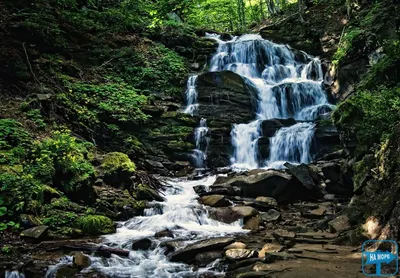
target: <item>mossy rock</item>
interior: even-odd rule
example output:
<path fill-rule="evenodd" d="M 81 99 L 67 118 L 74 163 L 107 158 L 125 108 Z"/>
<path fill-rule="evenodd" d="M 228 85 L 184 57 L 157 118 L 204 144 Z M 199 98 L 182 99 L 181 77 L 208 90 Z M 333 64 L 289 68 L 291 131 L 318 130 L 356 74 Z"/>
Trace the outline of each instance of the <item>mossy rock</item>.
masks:
<path fill-rule="evenodd" d="M 131 161 L 129 157 L 126 154 L 118 152 L 112 152 L 107 154 L 106 154 L 102 161 L 100 168 L 101 173 L 104 175 L 103 179 L 105 183 L 116 187 L 127 188 L 132 184 L 130 178 L 135 171 L 136 167 L 135 163 Z"/>
<path fill-rule="evenodd" d="M 160 202 L 164 201 L 164 198 L 155 190 L 146 185 L 140 184 L 138 186 L 137 184 L 137 189 L 133 193 L 134 197 L 138 200 L 144 200 L 151 201 L 155 200 Z"/>
<path fill-rule="evenodd" d="M 105 216 L 99 215 L 87 215 L 81 217 L 77 219 L 77 225 L 84 233 L 92 235 L 97 235 L 114 233 L 116 230 L 114 223 L 111 219 Z"/>

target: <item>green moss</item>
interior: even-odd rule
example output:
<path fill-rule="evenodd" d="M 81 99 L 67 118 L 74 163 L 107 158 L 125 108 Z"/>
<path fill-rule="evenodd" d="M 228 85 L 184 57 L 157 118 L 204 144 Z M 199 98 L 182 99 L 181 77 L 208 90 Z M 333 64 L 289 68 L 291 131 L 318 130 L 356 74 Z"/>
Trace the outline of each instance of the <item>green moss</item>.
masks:
<path fill-rule="evenodd" d="M 186 142 L 182 140 L 173 140 L 168 143 L 168 147 L 173 150 L 184 151 L 191 150 L 189 149 L 194 149 L 194 145 L 192 143 Z"/>
<path fill-rule="evenodd" d="M 365 32 L 366 31 L 356 28 L 352 28 L 346 32 L 343 37 L 341 43 L 338 47 L 338 48 L 333 57 L 333 64 L 338 65 L 344 62 L 342 61 L 347 57 L 354 47 L 353 44 L 358 43 L 358 41 L 360 41 L 362 36 Z"/>
<path fill-rule="evenodd" d="M 109 218 L 105 216 L 99 215 L 89 215 L 78 218 L 76 224 L 77 222 L 78 227 L 84 232 L 88 234 L 94 235 L 107 234 L 115 232 L 115 227 L 113 221 Z"/>
<path fill-rule="evenodd" d="M 135 172 L 136 166 L 129 158 L 126 154 L 117 152 L 113 152 L 105 155 L 102 162 L 101 167 L 105 174 L 113 174 L 119 171 L 122 171 L 131 173 Z"/>
<path fill-rule="evenodd" d="M 373 155 L 367 155 L 363 157 L 363 159 L 353 165 L 353 173 L 354 173 L 353 177 L 354 187 L 354 191 L 356 191 L 363 187 L 365 181 L 371 169 L 374 168 L 374 163 L 375 161 Z"/>

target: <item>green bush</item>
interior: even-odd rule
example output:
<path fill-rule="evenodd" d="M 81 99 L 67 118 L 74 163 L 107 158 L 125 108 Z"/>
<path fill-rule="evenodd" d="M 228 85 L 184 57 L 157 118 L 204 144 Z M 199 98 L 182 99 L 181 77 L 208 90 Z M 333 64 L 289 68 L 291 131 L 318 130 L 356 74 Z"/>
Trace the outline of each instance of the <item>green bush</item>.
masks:
<path fill-rule="evenodd" d="M 333 113 L 333 120 L 338 127 L 348 135 L 353 135 L 361 145 L 371 145 L 374 143 L 378 143 L 383 139 L 388 137 L 392 132 L 393 127 L 400 121 L 400 88 L 389 88 L 382 86 L 373 91 L 362 90 L 357 93 L 344 102 L 343 101 Z"/>
<path fill-rule="evenodd" d="M 68 108 L 82 125 L 92 127 L 103 123 L 112 124 L 133 124 L 137 125 L 147 120 L 148 116 L 142 112 L 141 107 L 146 104 L 147 100 L 145 96 L 139 94 L 137 90 L 123 82 L 118 83 L 106 83 L 100 84 L 78 83 L 72 83 L 68 84 L 68 92 L 58 95 L 58 99 Z"/>
<path fill-rule="evenodd" d="M 88 234 L 94 235 L 107 234 L 115 232 L 115 227 L 113 221 L 109 218 L 105 216 L 99 215 L 86 215 L 88 216 L 84 216 L 77 219 L 77 224 L 80 229 L 84 232 Z"/>
<path fill-rule="evenodd" d="M 76 191 L 82 187 L 87 187 L 94 181 L 94 168 L 89 159 L 91 152 L 92 144 L 85 142 L 79 142 L 76 138 L 65 132 L 56 131 L 52 133 L 52 137 L 36 143 L 32 153 L 30 164 L 28 168 L 31 173 L 43 182 L 52 184 L 64 192 Z"/>

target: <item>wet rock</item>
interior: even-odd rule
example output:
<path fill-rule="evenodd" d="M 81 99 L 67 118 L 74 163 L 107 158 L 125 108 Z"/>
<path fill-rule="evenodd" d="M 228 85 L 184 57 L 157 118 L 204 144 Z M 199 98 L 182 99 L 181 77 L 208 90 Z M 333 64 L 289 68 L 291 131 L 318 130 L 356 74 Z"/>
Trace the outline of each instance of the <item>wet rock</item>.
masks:
<path fill-rule="evenodd" d="M 281 219 L 281 213 L 278 211 L 274 209 L 271 209 L 266 212 L 260 214 L 260 217 L 262 221 L 268 222 L 277 221 Z"/>
<path fill-rule="evenodd" d="M 146 250 L 150 249 L 151 245 L 152 245 L 152 241 L 151 240 L 147 238 L 142 238 L 144 239 L 135 240 L 132 244 L 132 250 Z"/>
<path fill-rule="evenodd" d="M 144 200 L 151 201 L 155 200 L 156 201 L 163 202 L 164 200 L 164 199 L 160 194 L 160 193 L 156 191 L 156 190 L 145 185 L 139 185 L 138 188 L 135 193 L 137 201 L 138 200 Z"/>
<path fill-rule="evenodd" d="M 354 190 L 352 181 L 350 177 L 344 173 L 342 168 L 340 164 L 335 162 L 330 162 L 322 164 L 322 171 L 324 176 L 326 180 L 325 181 L 326 185 L 325 189 L 328 193 L 351 197 L 353 194 L 353 190 Z"/>
<path fill-rule="evenodd" d="M 200 198 L 200 203 L 213 207 L 223 207 L 228 206 L 231 204 L 227 198 L 224 197 L 226 196 L 220 195 L 208 195 Z"/>
<path fill-rule="evenodd" d="M 216 208 L 209 211 L 209 214 L 210 218 L 215 220 L 229 224 L 230 224 L 244 217 L 237 213 L 230 207 L 222 207 L 220 208 Z"/>
<path fill-rule="evenodd" d="M 189 245 L 175 252 L 170 255 L 170 260 L 174 262 L 189 262 L 199 253 L 211 251 L 222 250 L 226 246 L 234 242 L 234 238 L 230 237 L 225 237 L 221 238 L 217 238 L 202 240 Z"/>
<path fill-rule="evenodd" d="M 183 246 L 184 246 L 184 242 L 181 240 L 171 240 L 167 241 L 164 241 L 160 243 L 160 247 L 164 248 L 166 249 L 165 254 L 169 254 L 169 253 L 173 252 Z"/>
<path fill-rule="evenodd" d="M 250 206 L 234 206 L 236 207 L 232 207 L 232 211 L 236 213 L 242 217 L 242 218 L 246 218 L 257 215 L 259 213 L 257 210 Z"/>
<path fill-rule="evenodd" d="M 278 203 L 274 198 L 261 196 L 256 198 L 254 204 L 261 209 L 263 209 L 264 210 L 278 207 Z"/>
<path fill-rule="evenodd" d="M 283 246 L 276 244 L 270 243 L 266 243 L 258 253 L 258 257 L 260 258 L 264 258 L 266 255 L 267 254 L 276 252 L 280 252 L 283 248 Z"/>
<path fill-rule="evenodd" d="M 168 229 L 166 229 L 155 233 L 154 237 L 157 238 L 169 237 L 172 238 L 174 237 L 173 233 Z"/>
<path fill-rule="evenodd" d="M 254 231 L 254 232 L 259 230 L 260 226 L 260 220 L 259 216 L 254 216 L 249 219 L 245 221 L 243 228 L 249 230 Z"/>
<path fill-rule="evenodd" d="M 279 202 L 291 202 L 297 200 L 313 200 L 322 198 L 322 194 L 320 189 L 316 187 L 310 189 L 301 184 L 299 181 L 290 174 L 281 171 L 257 169 L 245 173 L 233 175 L 220 180 L 217 180 L 211 188 L 224 188 L 231 194 L 247 198 L 256 198 L 260 196 L 271 197 L 275 199 Z"/>
<path fill-rule="evenodd" d="M 278 130 L 283 127 L 287 127 L 296 124 L 296 122 L 295 120 L 290 118 L 291 119 L 274 119 L 264 120 L 261 125 L 262 132 L 263 136 L 268 137 L 273 137 L 277 130 Z"/>
<path fill-rule="evenodd" d="M 57 278 L 65 278 L 76 277 L 76 276 L 80 271 L 81 270 L 77 267 L 70 266 L 66 265 L 62 266 L 61 266 L 57 271 L 54 277 Z"/>
<path fill-rule="evenodd" d="M 225 251 L 225 255 L 228 259 L 233 260 L 240 260 L 252 258 L 257 256 L 257 252 L 253 251 L 255 250 L 243 249 L 230 249 Z"/>
<path fill-rule="evenodd" d="M 311 218 L 322 218 L 325 213 L 327 210 L 327 208 L 323 206 L 320 206 L 319 208 L 312 210 L 309 214 L 310 217 L 311 215 Z"/>
<path fill-rule="evenodd" d="M 341 215 L 336 218 L 328 223 L 331 232 L 335 233 L 339 233 L 346 230 L 350 228 L 351 226 L 349 222 L 349 218 L 345 215 Z"/>
<path fill-rule="evenodd" d="M 295 165 L 294 165 L 287 162 L 283 165 L 288 168 L 288 171 L 296 177 L 302 184 L 304 186 L 309 189 L 313 189 L 315 186 L 315 184 L 312 177 L 311 177 L 309 168 L 305 164 Z"/>
<path fill-rule="evenodd" d="M 203 266 L 205 266 L 209 264 L 222 257 L 222 252 L 220 251 L 208 251 L 210 252 L 201 253 L 196 255 L 194 259 L 196 263 L 196 265 Z"/>
<path fill-rule="evenodd" d="M 225 247 L 224 250 L 235 249 L 244 249 L 246 248 L 246 244 L 245 244 L 241 242 L 235 242 Z"/>
<path fill-rule="evenodd" d="M 43 239 L 46 237 L 47 233 L 49 227 L 44 225 L 40 225 L 42 226 L 38 226 L 24 230 L 20 233 L 20 236 L 24 238 L 31 239 L 40 240 L 38 239 Z"/>
<path fill-rule="evenodd" d="M 207 191 L 207 187 L 204 185 L 197 185 L 193 187 L 193 189 L 195 192 L 195 193 L 199 194 L 206 193 Z"/>
<path fill-rule="evenodd" d="M 73 261 L 74 265 L 82 269 L 85 268 L 89 267 L 91 265 L 91 261 L 89 257 L 90 256 L 88 256 L 82 252 L 75 252 L 73 256 Z"/>

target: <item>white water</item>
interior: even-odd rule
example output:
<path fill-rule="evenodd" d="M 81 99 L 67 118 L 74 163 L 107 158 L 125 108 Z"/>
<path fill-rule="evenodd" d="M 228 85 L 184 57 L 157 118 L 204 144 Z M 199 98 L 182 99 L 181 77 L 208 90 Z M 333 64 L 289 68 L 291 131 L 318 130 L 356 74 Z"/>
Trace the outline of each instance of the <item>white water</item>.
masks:
<path fill-rule="evenodd" d="M 227 70 L 232 71 L 246 78 L 248 84 L 256 88 L 258 95 L 258 102 L 257 117 L 253 122 L 234 125 L 231 132 L 232 142 L 234 149 L 234 154 L 232 158 L 233 169 L 252 169 L 266 166 L 270 168 L 280 168 L 284 161 L 289 161 L 293 163 L 307 163 L 311 161 L 310 148 L 314 130 L 314 124 L 301 124 L 278 131 L 275 137 L 271 138 L 270 150 L 271 156 L 267 161 L 259 161 L 258 157 L 257 140 L 263 135 L 260 126 L 262 120 L 277 118 L 293 118 L 297 120 L 308 121 L 315 120 L 319 115 L 331 111 L 332 107 L 329 103 L 322 86 L 323 74 L 320 60 L 310 56 L 303 52 L 295 54 L 288 46 L 275 44 L 256 35 L 249 34 L 234 38 L 230 41 L 224 42 L 216 35 L 207 35 L 211 38 L 214 38 L 219 44 L 217 52 L 210 61 L 210 71 L 218 71 Z"/>
<path fill-rule="evenodd" d="M 239 221 L 229 225 L 210 219 L 204 207 L 197 202 L 197 195 L 193 190 L 193 186 L 201 184 L 208 186 L 214 183 L 216 176 L 211 176 L 198 181 L 178 180 L 171 180 L 167 183 L 171 186 L 165 192 L 165 202 L 152 202 L 158 209 L 147 209 L 144 216 L 135 217 L 125 222 L 121 223 L 121 227 L 117 229 L 117 233 L 104 237 L 104 243 L 109 246 L 130 249 L 133 241 L 145 237 L 151 237 L 157 232 L 168 228 L 173 232 L 174 240 L 181 239 L 185 241 L 185 244 L 201 239 L 221 236 L 245 231 L 241 227 Z M 97 270 L 110 277 L 134 277 L 143 278 L 147 277 L 168 278 L 179 278 L 193 275 L 193 271 L 189 265 L 170 262 L 164 254 L 164 249 L 158 246 L 161 242 L 171 240 L 172 238 L 153 239 L 155 248 L 147 251 L 131 251 L 128 259 L 114 255 L 110 258 L 91 257 L 92 265 L 88 270 L 93 269 Z M 198 270 L 198 272 L 208 271 L 210 267 Z"/>
<path fill-rule="evenodd" d="M 185 93 L 186 99 L 186 106 L 184 110 L 184 112 L 193 116 L 198 107 L 197 101 L 197 97 L 198 95 L 196 87 L 197 75 L 193 75 L 188 78 L 187 84 L 187 88 Z"/>
<path fill-rule="evenodd" d="M 206 119 L 202 118 L 199 123 L 199 127 L 196 128 L 194 133 L 195 137 L 195 143 L 196 149 L 195 149 L 193 154 L 194 160 L 194 164 L 196 168 L 204 168 L 206 167 L 207 155 L 207 151 L 209 144 L 210 139 L 208 135 L 209 131 L 209 128 L 207 127 L 207 123 Z"/>

